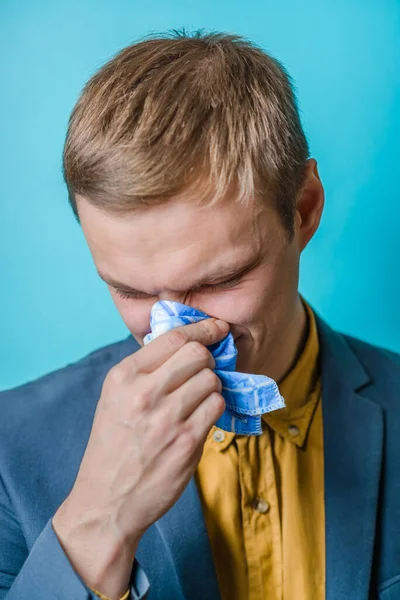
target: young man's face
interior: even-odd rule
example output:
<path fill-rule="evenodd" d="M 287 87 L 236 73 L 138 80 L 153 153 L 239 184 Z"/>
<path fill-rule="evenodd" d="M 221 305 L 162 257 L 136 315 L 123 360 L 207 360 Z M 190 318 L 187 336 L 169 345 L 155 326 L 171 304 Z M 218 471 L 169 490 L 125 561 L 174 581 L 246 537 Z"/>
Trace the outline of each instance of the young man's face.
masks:
<path fill-rule="evenodd" d="M 303 311 L 298 293 L 299 257 L 305 243 L 299 225 L 302 219 L 296 213 L 296 235 L 291 243 L 275 209 L 260 201 L 248 207 L 234 202 L 233 198 L 228 196 L 217 206 L 200 208 L 183 195 L 158 206 L 146 206 L 135 212 L 116 216 L 92 206 L 79 196 L 77 202 L 82 228 L 98 271 L 107 283 L 115 304 L 124 322 L 139 344 L 143 345 L 143 338 L 150 330 L 149 324 L 151 307 L 158 300 L 173 300 L 190 305 L 210 315 L 228 322 L 238 349 L 237 370 L 278 377 L 278 365 L 285 344 L 289 343 Z M 235 280 L 231 280 L 247 266 L 248 270 Z M 124 298 L 119 295 L 118 289 L 129 296 Z M 128 288 L 134 288 L 138 293 L 130 293 Z"/>

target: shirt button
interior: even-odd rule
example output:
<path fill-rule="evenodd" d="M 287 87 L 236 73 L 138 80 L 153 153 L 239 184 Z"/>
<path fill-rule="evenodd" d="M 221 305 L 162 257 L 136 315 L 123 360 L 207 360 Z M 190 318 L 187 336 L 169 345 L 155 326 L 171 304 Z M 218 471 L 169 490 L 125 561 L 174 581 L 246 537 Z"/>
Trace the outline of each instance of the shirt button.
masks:
<path fill-rule="evenodd" d="M 270 508 L 270 504 L 265 500 L 260 498 L 258 498 L 254 500 L 253 505 L 256 511 L 263 514 L 268 512 Z"/>
<path fill-rule="evenodd" d="M 216 429 L 213 433 L 213 439 L 217 442 L 222 442 L 225 438 L 225 434 L 222 430 L 218 429 Z"/>
<path fill-rule="evenodd" d="M 288 427 L 288 431 L 290 435 L 295 436 L 299 435 L 300 432 L 298 427 L 295 425 L 289 425 Z"/>

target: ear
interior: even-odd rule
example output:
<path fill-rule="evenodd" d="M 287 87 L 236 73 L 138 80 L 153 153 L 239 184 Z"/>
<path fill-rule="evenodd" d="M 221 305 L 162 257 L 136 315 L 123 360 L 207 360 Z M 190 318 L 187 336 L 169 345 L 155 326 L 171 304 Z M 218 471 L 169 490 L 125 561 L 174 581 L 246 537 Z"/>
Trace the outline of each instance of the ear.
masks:
<path fill-rule="evenodd" d="M 319 176 L 316 159 L 310 158 L 308 162 L 306 179 L 297 197 L 295 221 L 296 221 L 296 238 L 298 241 L 298 246 L 299 252 L 303 251 L 313 236 L 319 225 L 324 205 L 324 189 Z"/>

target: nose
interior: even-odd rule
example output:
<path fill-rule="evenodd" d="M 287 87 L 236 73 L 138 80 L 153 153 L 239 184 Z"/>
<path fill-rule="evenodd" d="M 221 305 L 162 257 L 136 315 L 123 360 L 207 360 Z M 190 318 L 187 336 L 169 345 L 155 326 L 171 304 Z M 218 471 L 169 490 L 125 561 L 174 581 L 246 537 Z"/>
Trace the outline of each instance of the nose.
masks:
<path fill-rule="evenodd" d="M 186 302 L 188 294 L 187 292 L 177 292 L 167 291 L 158 294 L 158 299 L 164 301 L 171 301 L 178 302 L 184 304 L 186 304 Z"/>

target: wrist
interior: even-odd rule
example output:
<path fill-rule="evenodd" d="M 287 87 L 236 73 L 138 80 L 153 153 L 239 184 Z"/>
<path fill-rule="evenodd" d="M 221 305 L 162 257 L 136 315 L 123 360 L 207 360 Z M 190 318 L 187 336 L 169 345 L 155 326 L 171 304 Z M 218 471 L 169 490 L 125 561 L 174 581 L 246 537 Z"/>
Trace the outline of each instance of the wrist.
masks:
<path fill-rule="evenodd" d="M 107 597 L 118 599 L 125 594 L 129 584 L 132 567 L 138 543 L 131 541 L 127 542 L 110 523 L 109 519 L 98 516 L 72 513 L 71 509 L 66 501 L 60 507 L 52 519 L 53 528 L 65 553 L 68 557 L 72 566 L 88 587 L 99 590 Z"/>

